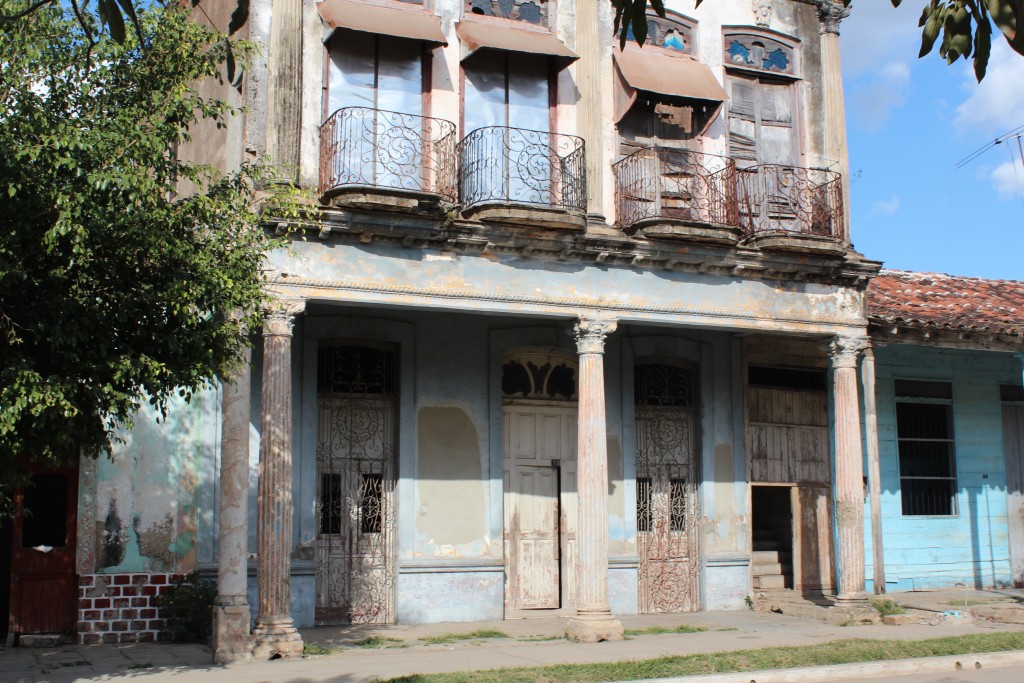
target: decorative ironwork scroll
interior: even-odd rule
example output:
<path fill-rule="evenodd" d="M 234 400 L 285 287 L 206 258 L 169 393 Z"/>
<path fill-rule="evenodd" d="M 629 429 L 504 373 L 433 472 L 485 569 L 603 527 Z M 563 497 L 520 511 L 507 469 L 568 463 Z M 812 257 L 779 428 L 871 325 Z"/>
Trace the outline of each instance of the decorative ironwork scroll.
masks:
<path fill-rule="evenodd" d="M 694 611 L 698 609 L 697 588 L 697 573 L 699 566 L 697 530 L 697 498 L 694 484 L 697 462 L 695 366 L 654 363 L 638 365 L 635 370 L 636 421 L 637 515 L 639 570 L 639 608 L 642 613 Z"/>
<path fill-rule="evenodd" d="M 782 74 L 792 75 L 796 73 L 795 53 L 792 47 L 782 42 L 763 35 L 739 33 L 729 33 L 724 36 L 724 58 L 725 64 Z"/>
<path fill-rule="evenodd" d="M 375 349 L 355 347 L 321 348 L 319 363 L 317 467 L 319 488 L 317 502 L 318 536 L 316 542 L 316 624 L 360 623 L 391 623 L 393 619 L 395 518 L 394 514 L 396 412 L 393 354 Z"/>
<path fill-rule="evenodd" d="M 538 25 L 545 25 L 547 21 L 547 11 L 548 3 L 544 0 L 466 0 L 466 12 L 479 15 L 492 16 L 516 20 Z"/>
<path fill-rule="evenodd" d="M 455 201 L 455 169 L 456 129 L 454 124 L 445 120 L 361 107 L 346 107 L 336 111 L 321 125 L 320 189 L 322 193 L 349 187 L 376 188 L 434 194 L 451 201 Z"/>
<path fill-rule="evenodd" d="M 840 173 L 823 169 L 805 168 L 777 165 L 759 165 L 738 171 L 738 198 L 740 223 L 746 233 L 752 235 L 777 234 L 798 234 L 822 236 L 840 240 L 845 240 L 843 205 L 842 178 Z"/>
<path fill-rule="evenodd" d="M 682 149 L 652 147 L 640 150 L 616 163 L 613 168 L 616 186 L 616 222 L 619 227 L 627 228 L 643 221 L 660 219 L 702 224 L 739 226 L 736 198 L 736 163 L 728 158 Z"/>
<path fill-rule="evenodd" d="M 464 207 L 488 203 L 514 203 L 536 205 L 582 213 L 586 206 L 586 175 L 583 140 L 579 137 L 526 129 L 492 126 L 471 131 L 459 144 L 459 196 Z"/>

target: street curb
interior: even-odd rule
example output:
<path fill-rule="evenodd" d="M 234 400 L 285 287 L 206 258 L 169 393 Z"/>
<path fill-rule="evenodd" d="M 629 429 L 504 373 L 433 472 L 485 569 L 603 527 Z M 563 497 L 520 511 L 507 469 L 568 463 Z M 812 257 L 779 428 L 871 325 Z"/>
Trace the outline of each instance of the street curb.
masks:
<path fill-rule="evenodd" d="M 639 680 L 630 683 L 809 683 L 860 678 L 873 678 L 928 673 L 942 673 L 966 669 L 999 668 L 1020 664 L 1024 666 L 1024 651 L 997 652 L 944 656 L 835 665 L 741 672 Z"/>

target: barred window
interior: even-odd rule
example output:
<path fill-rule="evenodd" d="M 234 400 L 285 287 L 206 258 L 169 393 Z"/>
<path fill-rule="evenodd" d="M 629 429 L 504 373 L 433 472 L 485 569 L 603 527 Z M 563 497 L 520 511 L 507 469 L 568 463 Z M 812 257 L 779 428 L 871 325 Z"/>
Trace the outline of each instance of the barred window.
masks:
<path fill-rule="evenodd" d="M 651 531 L 651 509 L 652 503 L 651 478 L 636 478 L 637 522 L 637 530 L 640 532 L 646 532 Z"/>
<path fill-rule="evenodd" d="M 897 380 L 895 384 L 900 483 L 903 515 L 921 515 L 950 516 L 956 514 L 956 472 L 951 385 L 944 382 Z"/>

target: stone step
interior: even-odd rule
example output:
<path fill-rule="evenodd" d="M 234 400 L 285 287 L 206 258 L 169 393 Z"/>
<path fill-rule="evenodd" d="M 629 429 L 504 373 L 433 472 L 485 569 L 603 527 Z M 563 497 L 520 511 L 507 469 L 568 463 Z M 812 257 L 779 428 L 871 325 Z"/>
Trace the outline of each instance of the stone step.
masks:
<path fill-rule="evenodd" d="M 753 550 L 751 557 L 751 563 L 756 565 L 759 564 L 775 563 L 780 562 L 779 551 L 775 550 Z"/>
<path fill-rule="evenodd" d="M 778 575 L 783 574 L 783 567 L 782 563 L 776 562 L 770 562 L 766 563 L 754 563 L 752 566 L 752 572 L 753 576 Z"/>
<path fill-rule="evenodd" d="M 753 588 L 758 589 L 785 588 L 785 577 L 781 575 L 766 575 L 764 576 L 753 576 Z"/>

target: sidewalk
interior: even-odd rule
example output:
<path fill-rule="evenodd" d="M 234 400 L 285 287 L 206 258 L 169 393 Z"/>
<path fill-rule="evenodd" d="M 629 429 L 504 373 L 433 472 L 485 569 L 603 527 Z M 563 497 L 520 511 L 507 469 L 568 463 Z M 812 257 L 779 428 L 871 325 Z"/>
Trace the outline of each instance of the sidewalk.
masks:
<path fill-rule="evenodd" d="M 895 639 L 922 639 L 974 633 L 1024 630 L 1024 591 L 968 591 L 964 607 L 965 591 L 938 592 L 893 594 L 886 597 L 920 609 L 912 613 L 918 622 L 894 626 L 833 626 L 812 618 L 752 612 L 711 612 L 691 614 L 626 616 L 621 619 L 627 629 L 685 625 L 705 627 L 707 631 L 687 634 L 636 635 L 625 641 L 587 645 L 570 643 L 561 639 L 565 618 L 517 620 L 484 623 L 376 626 L 303 629 L 304 641 L 328 649 L 339 648 L 336 653 L 288 661 L 262 662 L 225 667 L 213 667 L 209 647 L 161 644 L 66 646 L 48 649 L 0 648 L 0 683 L 61 683 L 128 679 L 142 683 L 153 681 L 206 682 L 248 681 L 272 683 L 355 683 L 411 674 L 557 664 L 603 662 L 768 647 L 803 645 L 850 638 Z M 483 630 L 500 631 L 509 637 L 466 640 L 429 644 L 422 639 Z M 373 635 L 381 639 L 373 649 L 353 645 Z M 818 672 L 812 680 L 827 680 L 829 674 Z M 891 671 L 893 662 L 877 665 Z"/>

